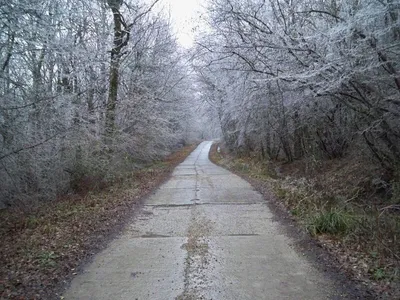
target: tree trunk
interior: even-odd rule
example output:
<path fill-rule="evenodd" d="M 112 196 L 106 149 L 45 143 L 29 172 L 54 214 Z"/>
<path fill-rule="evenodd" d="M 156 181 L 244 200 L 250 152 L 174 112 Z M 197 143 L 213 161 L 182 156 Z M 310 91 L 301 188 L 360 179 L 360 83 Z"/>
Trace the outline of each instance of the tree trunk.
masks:
<path fill-rule="evenodd" d="M 297 112 L 295 112 L 294 117 L 294 158 L 296 159 L 300 159 L 304 156 L 303 141 L 303 130 L 300 123 L 299 118 L 299 116 Z"/>
<path fill-rule="evenodd" d="M 119 70 L 121 51 L 122 47 L 127 44 L 127 39 L 124 43 L 123 39 L 125 34 L 123 33 L 122 28 L 123 22 L 122 17 L 119 11 L 122 1 L 118 0 L 108 0 L 107 2 L 113 14 L 114 24 L 114 46 L 111 52 L 111 59 L 109 81 L 109 92 L 107 106 L 106 105 L 105 129 L 106 139 L 108 143 L 110 143 L 115 131 L 115 119 L 117 100 L 118 96 L 119 74 Z"/>

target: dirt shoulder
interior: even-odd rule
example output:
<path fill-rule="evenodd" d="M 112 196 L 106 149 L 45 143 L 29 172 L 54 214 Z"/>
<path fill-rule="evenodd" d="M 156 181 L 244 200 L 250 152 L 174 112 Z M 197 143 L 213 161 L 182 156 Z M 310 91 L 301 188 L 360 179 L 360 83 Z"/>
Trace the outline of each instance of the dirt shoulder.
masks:
<path fill-rule="evenodd" d="M 9 210 L 0 212 L 0 237 L 1 241 L 0 252 L 0 299 L 60 299 L 62 290 L 80 270 L 83 265 L 96 253 L 105 247 L 123 228 L 140 206 L 141 201 L 161 184 L 168 179 L 174 168 L 180 163 L 194 150 L 197 145 L 185 147 L 169 156 L 164 160 L 139 170 L 133 171 L 127 179 L 100 192 L 90 193 L 83 196 L 75 195 L 64 197 L 52 202 L 42 204 L 28 211 L 15 211 Z"/>
<path fill-rule="evenodd" d="M 270 171 L 271 166 L 263 165 L 252 158 L 237 158 L 225 151 L 222 145 L 217 152 L 218 145 L 214 144 L 210 152 L 210 160 L 247 180 L 258 191 L 263 194 L 269 206 L 286 233 L 294 239 L 299 252 L 304 254 L 309 259 L 315 262 L 317 266 L 341 286 L 345 294 L 353 299 L 396 299 L 398 292 L 398 283 L 394 277 L 381 279 L 374 278 L 374 273 L 369 272 L 375 265 L 373 260 L 367 261 L 364 254 L 360 251 L 356 253 L 357 245 L 349 246 L 351 236 L 358 233 L 353 229 L 347 234 L 330 234 L 324 233 L 310 234 L 309 224 L 311 219 L 310 215 L 317 212 L 303 206 L 310 194 L 299 195 L 293 192 L 293 186 L 287 188 L 283 186 L 284 179 L 278 177 Z M 296 201 L 286 195 L 289 189 L 297 196 Z M 316 200 L 311 197 L 311 201 Z M 305 213 L 306 209 L 309 214 Z"/>

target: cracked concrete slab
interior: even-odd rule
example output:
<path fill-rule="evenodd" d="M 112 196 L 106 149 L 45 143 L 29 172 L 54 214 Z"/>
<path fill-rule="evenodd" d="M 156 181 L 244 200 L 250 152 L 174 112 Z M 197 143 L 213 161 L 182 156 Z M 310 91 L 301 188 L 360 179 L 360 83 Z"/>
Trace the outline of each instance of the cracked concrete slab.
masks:
<path fill-rule="evenodd" d="M 247 189 L 235 187 L 231 188 L 211 188 L 201 188 L 198 192 L 199 199 L 203 203 L 216 203 L 221 202 L 225 203 L 229 202 L 236 203 L 243 203 L 247 204 L 256 203 L 260 203 L 264 201 L 262 196 L 258 193 L 251 193 L 249 194 Z"/>
<path fill-rule="evenodd" d="M 207 158 L 212 142 L 203 142 L 184 162 L 175 169 L 170 180 L 161 186 L 145 203 L 141 212 L 119 237 L 94 258 L 93 262 L 85 268 L 84 272 L 76 277 L 64 295 L 65 299 L 224 299 L 340 299 L 340 291 L 335 289 L 334 283 L 293 248 L 294 241 L 285 235 L 273 219 L 273 215 L 260 194 L 255 191 L 246 181 L 224 169 L 214 165 Z"/>
<path fill-rule="evenodd" d="M 192 200 L 196 198 L 196 194 L 195 187 L 186 189 L 185 188 L 181 189 L 166 188 L 162 188 L 163 197 L 159 197 L 158 193 L 155 194 L 149 197 L 146 202 L 146 205 L 167 205 L 172 203 L 175 204 L 192 204 Z"/>

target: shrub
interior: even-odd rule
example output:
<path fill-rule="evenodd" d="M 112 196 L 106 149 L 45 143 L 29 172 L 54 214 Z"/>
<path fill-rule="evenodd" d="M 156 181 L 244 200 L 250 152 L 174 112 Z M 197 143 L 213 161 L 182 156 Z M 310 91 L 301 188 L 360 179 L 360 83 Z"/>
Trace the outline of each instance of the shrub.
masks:
<path fill-rule="evenodd" d="M 341 210 L 337 209 L 332 209 L 329 211 L 323 212 L 317 213 L 319 214 L 313 216 L 307 226 L 307 230 L 313 235 L 325 233 L 336 235 L 341 234 L 346 234 L 351 230 L 353 222 L 353 217 L 347 213 Z"/>

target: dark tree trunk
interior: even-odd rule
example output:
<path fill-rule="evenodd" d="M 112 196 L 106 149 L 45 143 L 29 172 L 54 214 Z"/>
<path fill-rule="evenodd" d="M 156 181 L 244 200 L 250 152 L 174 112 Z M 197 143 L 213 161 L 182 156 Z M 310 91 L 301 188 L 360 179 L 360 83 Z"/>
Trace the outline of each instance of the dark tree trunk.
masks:
<path fill-rule="evenodd" d="M 106 107 L 105 126 L 106 139 L 110 143 L 115 131 L 115 119 L 116 109 L 118 97 L 119 75 L 120 58 L 122 54 L 121 51 L 124 46 L 127 45 L 129 38 L 129 29 L 124 22 L 119 10 L 123 2 L 120 0 L 107 0 L 108 5 L 113 13 L 114 25 L 114 40 L 113 47 L 111 51 L 111 59 L 109 81 L 109 92 L 108 99 Z M 124 27 L 124 30 L 121 29 Z"/>

